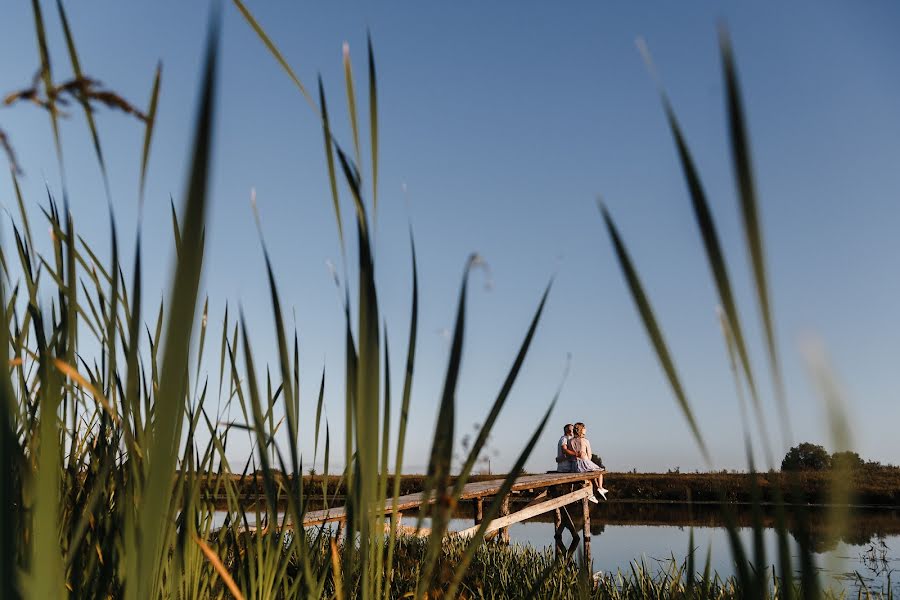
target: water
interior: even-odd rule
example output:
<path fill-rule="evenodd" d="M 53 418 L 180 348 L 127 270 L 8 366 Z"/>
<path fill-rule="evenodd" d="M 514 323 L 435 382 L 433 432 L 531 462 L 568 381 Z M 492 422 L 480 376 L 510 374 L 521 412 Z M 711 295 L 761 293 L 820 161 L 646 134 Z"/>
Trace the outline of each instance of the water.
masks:
<path fill-rule="evenodd" d="M 652 572 L 669 569 L 673 560 L 680 566 L 685 560 L 693 527 L 696 569 L 702 572 L 708 552 L 712 571 L 723 577 L 735 574 L 731 549 L 719 506 L 619 502 L 593 506 L 591 521 L 593 570 L 606 573 L 627 572 L 633 563 L 642 563 Z M 828 535 L 827 514 L 824 510 L 808 509 L 809 546 L 814 549 L 814 556 L 824 586 L 843 588 L 855 595 L 863 585 L 874 591 L 892 588 L 895 594 L 900 593 L 900 509 L 856 509 L 850 517 L 844 534 L 839 538 Z M 549 513 L 509 527 L 511 544 L 553 549 L 553 514 Z M 773 514 L 763 514 L 764 538 L 768 567 L 777 560 L 777 536 L 773 527 Z M 752 556 L 751 512 L 738 507 L 735 518 L 739 528 L 739 537 L 748 556 Z M 449 525 L 451 530 L 462 530 L 474 524 L 468 507 L 463 507 Z M 797 533 L 789 534 L 789 545 L 795 568 L 799 570 Z M 404 525 L 415 527 L 416 517 L 406 513 L 402 520 Z M 571 514 L 580 535 L 582 525 L 579 516 Z M 567 545 L 572 539 L 566 530 L 562 538 Z"/>
<path fill-rule="evenodd" d="M 711 569 L 723 578 L 735 574 L 731 548 L 719 506 L 693 506 L 665 504 L 612 503 L 593 507 L 591 522 L 593 570 L 606 573 L 627 572 L 633 563 L 642 563 L 653 572 L 685 563 L 692 527 L 696 569 L 702 572 L 709 552 Z M 900 593 L 900 510 L 858 510 L 849 518 L 845 534 L 838 539 L 827 535 L 827 512 L 813 509 L 809 513 L 809 540 L 823 585 L 856 592 L 864 585 L 871 590 L 886 590 L 890 586 L 895 594 Z M 510 543 L 553 549 L 553 513 L 509 527 Z M 773 527 L 773 515 L 763 515 L 766 560 L 769 567 L 777 560 L 777 534 Z M 739 526 L 738 535 L 748 556 L 752 558 L 752 529 L 748 526 L 753 518 L 748 510 L 738 510 L 735 518 Z M 795 570 L 799 573 L 799 545 L 795 533 L 790 533 L 788 540 Z M 462 530 L 474 523 L 469 515 L 451 521 L 451 530 Z M 415 526 L 415 517 L 403 518 L 404 525 Z M 573 518 L 580 536 L 582 523 L 573 513 Z M 563 535 L 563 541 L 567 546 L 572 538 L 567 530 Z"/>
<path fill-rule="evenodd" d="M 612 573 L 629 570 L 632 562 L 642 562 L 653 570 L 668 568 L 673 560 L 679 565 L 683 563 L 687 555 L 690 539 L 690 526 L 630 525 L 603 525 L 592 532 L 592 553 L 594 570 Z M 840 540 L 836 541 L 833 548 L 815 553 L 816 563 L 822 571 L 823 579 L 855 591 L 859 586 L 858 574 L 870 589 L 884 589 L 890 570 L 900 568 L 900 534 L 881 537 L 876 535 L 867 544 L 853 544 Z M 696 568 L 702 571 L 707 552 L 711 552 L 711 569 L 723 577 L 734 574 L 731 547 L 724 527 L 693 527 Z M 526 522 L 510 527 L 511 542 L 541 547 L 553 547 L 552 524 Z M 777 558 L 777 537 L 774 529 L 766 529 L 764 534 L 767 562 L 771 565 Z M 752 555 L 752 529 L 742 527 L 738 532 L 747 554 Z M 799 568 L 796 539 L 790 538 L 790 542 L 795 568 Z M 895 592 L 900 590 L 900 578 L 891 582 Z M 885 544 L 884 560 L 880 560 L 881 543 Z M 564 533 L 564 542 L 570 541 L 569 534 Z"/>

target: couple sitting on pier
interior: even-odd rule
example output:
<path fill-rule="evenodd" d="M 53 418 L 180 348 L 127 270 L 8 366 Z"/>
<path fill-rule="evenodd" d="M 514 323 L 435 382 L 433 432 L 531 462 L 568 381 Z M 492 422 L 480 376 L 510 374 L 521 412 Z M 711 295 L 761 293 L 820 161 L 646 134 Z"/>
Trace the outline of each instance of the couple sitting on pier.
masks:
<path fill-rule="evenodd" d="M 557 446 L 557 471 L 566 473 L 589 472 L 599 471 L 597 478 L 592 481 L 594 489 L 594 495 L 589 498 L 590 501 L 597 503 L 597 495 L 601 495 L 605 501 L 608 490 L 603 487 L 603 477 L 604 467 L 592 461 L 592 449 L 589 441 L 585 436 L 587 427 L 581 422 L 574 424 L 566 424 L 564 428 L 564 434 L 559 440 Z"/>

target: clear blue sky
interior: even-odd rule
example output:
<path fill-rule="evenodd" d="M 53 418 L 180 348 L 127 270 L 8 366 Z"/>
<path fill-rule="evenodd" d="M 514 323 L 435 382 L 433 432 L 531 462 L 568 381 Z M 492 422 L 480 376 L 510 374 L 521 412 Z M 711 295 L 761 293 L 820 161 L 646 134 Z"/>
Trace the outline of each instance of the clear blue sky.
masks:
<path fill-rule="evenodd" d="M 900 463 L 900 318 L 900 235 L 900 5 L 893 2 L 692 3 L 388 3 L 248 2 L 308 87 L 321 71 L 338 135 L 349 145 L 340 45 L 349 41 L 360 93 L 365 89 L 365 34 L 371 29 L 378 64 L 381 144 L 377 277 L 399 382 L 408 324 L 410 275 L 407 223 L 415 229 L 421 273 L 420 343 L 406 463 L 412 471 L 424 468 L 444 372 L 462 267 L 469 252 L 481 253 L 491 272 L 474 274 L 463 368 L 458 394 L 458 429 L 463 433 L 482 420 L 511 362 L 548 278 L 557 277 L 535 344 L 493 436 L 495 471 L 510 465 L 549 402 L 571 353 L 571 374 L 530 469 L 549 468 L 561 424 L 576 420 L 588 422 L 593 445 L 611 469 L 702 468 L 703 462 L 659 368 L 624 283 L 594 202 L 604 195 L 634 256 L 719 469 L 744 466 L 737 403 L 715 312 L 717 303 L 673 146 L 654 87 L 634 46 L 636 36 L 646 37 L 699 166 L 722 238 L 769 415 L 775 417 L 730 167 L 715 23 L 722 18 L 732 31 L 751 131 L 779 344 L 784 360 L 795 439 L 830 444 L 823 410 L 799 349 L 805 336 L 823 340 L 845 391 L 856 448 L 864 457 Z M 343 440 L 342 312 L 326 261 L 341 262 L 317 118 L 232 5 L 225 3 L 211 211 L 204 287 L 210 297 L 212 353 L 225 303 L 243 305 L 257 353 L 273 359 L 273 327 L 260 247 L 248 200 L 254 186 L 285 305 L 296 312 L 302 348 L 305 455 L 310 462 L 314 399 L 322 366 L 327 363 L 327 412 L 334 440 Z M 156 62 L 163 63 L 163 85 L 148 182 L 144 233 L 148 302 L 158 302 L 172 259 L 168 196 L 181 194 L 209 6 L 207 2 L 98 2 L 66 4 L 84 70 L 139 105 L 146 105 Z M 76 110 L 62 126 L 71 203 L 80 232 L 106 252 L 109 232 L 102 181 L 82 117 Z M 0 127 L 8 133 L 25 170 L 23 189 L 32 211 L 61 186 L 47 115 L 25 105 L 0 110 Z M 132 246 L 142 128 L 128 117 L 100 109 L 98 119 L 123 247 Z M 29 1 L 7 1 L 0 27 L 0 92 L 27 86 L 39 63 Z M 57 79 L 71 74 L 54 3 L 43 2 Z M 12 211 L 16 203 L 6 172 L 0 175 L 0 201 Z"/>

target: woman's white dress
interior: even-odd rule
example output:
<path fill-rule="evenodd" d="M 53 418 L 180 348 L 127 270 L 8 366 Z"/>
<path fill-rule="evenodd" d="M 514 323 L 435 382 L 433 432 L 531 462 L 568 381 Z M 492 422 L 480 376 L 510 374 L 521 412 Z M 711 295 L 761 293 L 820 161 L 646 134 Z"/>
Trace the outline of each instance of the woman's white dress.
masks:
<path fill-rule="evenodd" d="M 583 437 L 574 437 L 569 443 L 569 448 L 573 451 L 578 453 L 578 456 L 574 462 L 573 469 L 574 472 L 586 472 L 603 470 L 602 468 L 591 460 L 592 450 L 589 440 Z"/>

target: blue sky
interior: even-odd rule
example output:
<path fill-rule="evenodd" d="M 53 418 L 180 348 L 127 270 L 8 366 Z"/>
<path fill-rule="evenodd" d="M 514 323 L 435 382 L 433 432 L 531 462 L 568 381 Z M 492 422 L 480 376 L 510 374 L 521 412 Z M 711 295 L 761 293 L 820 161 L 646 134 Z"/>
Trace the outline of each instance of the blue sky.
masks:
<path fill-rule="evenodd" d="M 457 416 L 461 434 L 482 420 L 499 388 L 548 279 L 555 276 L 553 291 L 531 353 L 492 438 L 495 471 L 510 465 L 552 398 L 571 354 L 571 369 L 549 428 L 529 468 L 550 468 L 554 441 L 563 422 L 588 422 L 593 446 L 612 470 L 705 467 L 655 359 L 618 268 L 594 201 L 599 193 L 607 201 L 642 276 L 718 469 L 744 466 L 737 401 L 716 317 L 717 301 L 660 101 L 633 42 L 646 38 L 697 161 L 720 232 L 768 413 L 775 416 L 730 166 L 716 27 L 723 20 L 732 32 L 750 126 L 779 344 L 784 363 L 795 440 L 830 444 L 824 411 L 800 353 L 803 339 L 821 339 L 842 385 L 856 448 L 864 457 L 899 463 L 900 283 L 897 270 L 900 175 L 900 8 L 893 2 L 691 3 L 474 4 L 252 2 L 248 4 L 308 87 L 322 74 L 337 135 L 349 145 L 341 56 L 342 42 L 350 43 L 362 107 L 365 102 L 365 35 L 370 29 L 378 63 L 381 154 L 376 274 L 399 382 L 408 324 L 411 273 L 407 226 L 415 231 L 421 279 L 420 341 L 406 461 L 412 471 L 425 467 L 443 375 L 462 268 L 469 253 L 478 251 L 490 267 L 473 275 Z M 304 454 L 310 457 L 314 398 L 323 364 L 327 366 L 326 399 L 332 439 L 343 439 L 342 311 L 326 262 L 341 263 L 317 118 L 232 5 L 225 3 L 211 208 L 204 287 L 210 298 L 212 353 L 225 303 L 243 307 L 257 353 L 274 359 L 273 326 L 261 250 L 249 205 L 254 187 L 284 304 L 295 313 L 301 340 Z M 156 62 L 163 64 L 162 92 L 148 180 L 144 226 L 147 301 L 155 305 L 167 285 L 172 258 L 168 198 L 181 194 L 209 7 L 205 2 L 118 3 L 66 3 L 84 71 L 139 105 L 146 105 Z M 102 181 L 82 117 L 76 110 L 62 125 L 70 199 L 79 231 L 101 249 L 108 248 L 109 229 Z M 142 128 L 131 118 L 101 109 L 97 116 L 123 248 L 133 245 Z M 26 173 L 21 185 L 32 212 L 61 186 L 48 119 L 39 109 L 23 105 L 0 110 L 0 127 L 8 133 Z M 39 63 L 29 2 L 8 2 L 0 28 L 0 92 L 27 86 Z M 55 72 L 59 80 L 71 74 L 54 4 L 44 2 Z M 0 175 L 0 202 L 12 211 L 16 203 L 6 172 Z"/>

